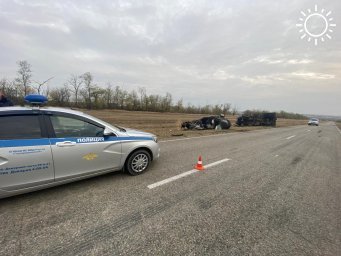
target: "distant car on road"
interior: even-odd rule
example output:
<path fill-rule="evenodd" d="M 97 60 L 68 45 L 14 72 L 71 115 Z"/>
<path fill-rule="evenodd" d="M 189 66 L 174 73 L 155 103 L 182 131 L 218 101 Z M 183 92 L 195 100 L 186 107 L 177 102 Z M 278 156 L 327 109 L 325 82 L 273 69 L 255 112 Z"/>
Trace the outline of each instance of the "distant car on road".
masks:
<path fill-rule="evenodd" d="M 308 121 L 308 125 L 313 125 L 318 126 L 319 124 L 319 119 L 315 118 L 312 118 Z"/>
<path fill-rule="evenodd" d="M 47 100 L 44 96 L 36 95 L 31 95 L 24 98 L 35 106 L 31 107 L 4 107 L 0 109 L 0 198 L 41 189 L 122 169 L 134 176 L 144 172 L 152 161 L 159 157 L 160 151 L 156 136 L 152 134 L 135 130 L 127 129 L 112 125 L 96 118 L 78 111 L 63 108 L 41 107 L 36 106 Z"/>

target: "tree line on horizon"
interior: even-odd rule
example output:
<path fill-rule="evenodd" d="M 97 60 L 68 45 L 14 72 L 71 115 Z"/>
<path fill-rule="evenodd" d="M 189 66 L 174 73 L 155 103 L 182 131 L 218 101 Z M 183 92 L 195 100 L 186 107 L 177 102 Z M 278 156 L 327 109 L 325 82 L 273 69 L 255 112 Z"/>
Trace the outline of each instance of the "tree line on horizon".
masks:
<path fill-rule="evenodd" d="M 134 111 L 171 112 L 198 114 L 206 114 L 215 115 L 223 113 L 227 115 L 230 114 L 234 115 L 239 114 L 237 107 L 231 107 L 230 103 L 212 105 L 196 106 L 189 103 L 185 106 L 183 99 L 179 99 L 174 104 L 172 95 L 167 91 L 165 95 L 151 94 L 147 94 L 146 87 L 140 87 L 136 90 L 129 91 L 119 86 L 114 86 L 112 83 L 108 82 L 105 88 L 99 86 L 95 83 L 93 73 L 87 72 L 79 75 L 71 74 L 68 80 L 61 87 L 50 88 L 48 82 L 55 77 L 49 77 L 42 81 L 34 80 L 31 65 L 25 60 L 17 61 L 18 67 L 15 79 L 11 80 L 4 78 L 0 79 L 0 88 L 15 104 L 24 105 L 24 97 L 29 94 L 35 93 L 45 95 L 49 100 L 48 104 L 53 106 L 83 108 L 90 109 L 118 109 Z M 278 117 L 300 119 L 307 119 L 303 115 L 282 111 L 277 113 Z M 263 111 L 254 110 L 259 112 Z"/>

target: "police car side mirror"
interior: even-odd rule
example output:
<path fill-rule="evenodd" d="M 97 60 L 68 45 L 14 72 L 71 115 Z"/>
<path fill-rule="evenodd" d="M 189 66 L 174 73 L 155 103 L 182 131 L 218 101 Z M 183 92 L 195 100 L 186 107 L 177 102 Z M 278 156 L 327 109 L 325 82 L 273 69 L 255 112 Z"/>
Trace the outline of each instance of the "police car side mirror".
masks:
<path fill-rule="evenodd" d="M 110 131 L 110 129 L 106 127 L 104 130 L 103 135 L 106 136 L 116 136 L 112 131 L 111 129 Z"/>

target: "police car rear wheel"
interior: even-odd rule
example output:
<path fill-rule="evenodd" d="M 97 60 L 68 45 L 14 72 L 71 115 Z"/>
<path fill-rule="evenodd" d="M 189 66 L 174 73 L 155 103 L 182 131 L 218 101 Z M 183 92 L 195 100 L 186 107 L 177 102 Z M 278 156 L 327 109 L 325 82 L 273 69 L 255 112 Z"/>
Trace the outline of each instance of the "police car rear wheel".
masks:
<path fill-rule="evenodd" d="M 132 175 L 138 175 L 142 173 L 147 169 L 149 165 L 151 160 L 151 156 L 150 155 L 147 151 L 143 150 L 138 150 L 129 156 L 129 157 L 126 163 L 126 168 L 125 168 L 128 173 Z"/>

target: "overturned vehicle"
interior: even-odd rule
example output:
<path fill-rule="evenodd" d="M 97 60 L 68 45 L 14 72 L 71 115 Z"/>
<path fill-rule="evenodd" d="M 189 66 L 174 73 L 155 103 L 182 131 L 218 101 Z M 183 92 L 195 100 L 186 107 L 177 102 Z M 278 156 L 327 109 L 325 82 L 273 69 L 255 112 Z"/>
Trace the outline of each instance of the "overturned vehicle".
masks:
<path fill-rule="evenodd" d="M 217 129 L 215 130 L 229 129 L 231 126 L 231 122 L 222 115 L 218 116 L 214 116 L 204 117 L 198 120 L 188 121 L 182 123 L 181 126 L 182 129 L 196 129 L 200 130 L 207 129 Z"/>
<path fill-rule="evenodd" d="M 236 123 L 239 126 L 271 126 L 275 127 L 276 125 L 276 119 L 277 121 L 276 113 L 269 113 L 263 112 L 265 113 L 254 113 L 242 114 L 244 115 L 238 117 Z"/>

